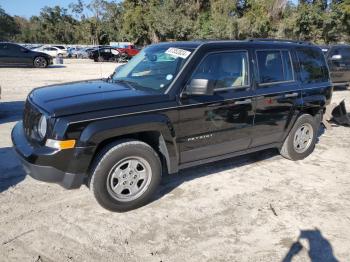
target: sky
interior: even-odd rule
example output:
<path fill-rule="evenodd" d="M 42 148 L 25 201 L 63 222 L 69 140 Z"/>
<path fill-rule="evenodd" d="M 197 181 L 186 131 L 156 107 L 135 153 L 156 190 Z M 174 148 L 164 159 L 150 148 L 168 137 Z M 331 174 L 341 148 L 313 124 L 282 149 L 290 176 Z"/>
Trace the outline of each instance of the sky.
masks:
<path fill-rule="evenodd" d="M 22 16 L 28 18 L 32 16 L 33 15 L 37 15 L 39 14 L 41 9 L 45 6 L 53 6 L 58 5 L 62 7 L 68 8 L 68 5 L 72 2 L 76 2 L 73 0 L 0 0 L 0 5 L 5 11 L 7 13 L 13 16 L 14 15 Z M 298 1 L 296 0 L 292 0 L 292 2 L 296 3 Z M 84 2 L 89 2 L 89 0 L 85 0 Z"/>
<path fill-rule="evenodd" d="M 69 3 L 74 2 L 71 0 L 0 0 L 0 4 L 1 8 L 5 10 L 5 12 L 11 15 L 15 15 L 22 16 L 28 18 L 33 15 L 37 15 L 40 13 L 40 9 L 44 7 L 45 6 L 53 6 L 57 5 L 68 8 Z"/>
<path fill-rule="evenodd" d="M 13 16 L 14 15 L 22 16 L 28 18 L 32 16 L 33 15 L 39 15 L 41 10 L 44 6 L 48 6 L 52 7 L 58 5 L 65 8 L 68 8 L 69 4 L 73 2 L 77 2 L 74 0 L 0 0 L 0 4 L 1 8 L 5 10 L 5 12 Z M 91 2 L 88 0 L 82 1 L 86 3 Z M 118 2 L 120 1 L 115 1 Z"/>

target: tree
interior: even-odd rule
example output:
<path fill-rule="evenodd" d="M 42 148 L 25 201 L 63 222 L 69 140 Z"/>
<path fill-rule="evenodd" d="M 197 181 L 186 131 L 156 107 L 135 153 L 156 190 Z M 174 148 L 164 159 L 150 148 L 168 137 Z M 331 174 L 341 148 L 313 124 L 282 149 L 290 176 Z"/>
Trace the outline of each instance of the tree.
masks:
<path fill-rule="evenodd" d="M 247 2 L 247 8 L 243 11 L 243 15 L 239 22 L 240 33 L 239 34 L 239 38 L 245 38 L 249 37 L 258 38 L 263 38 L 270 37 L 275 29 L 272 26 L 272 20 L 270 16 L 270 8 L 269 1 L 263 1 L 251 0 Z"/>
<path fill-rule="evenodd" d="M 122 16 L 122 20 L 121 39 L 124 40 L 131 41 L 137 44 L 147 44 L 151 43 L 151 39 L 149 36 L 149 32 L 152 32 L 148 26 L 147 20 L 148 20 L 147 16 L 149 13 L 149 5 L 140 0 L 127 0 L 123 2 L 122 7 L 124 11 Z"/>
<path fill-rule="evenodd" d="M 0 40 L 7 40 L 11 39 L 11 37 L 19 33 L 20 31 L 19 32 L 20 29 L 18 25 L 15 21 L 14 18 L 7 14 L 0 6 Z"/>
<path fill-rule="evenodd" d="M 122 1 L 100 0 L 76 0 L 66 9 L 58 6 L 52 7 L 44 7 L 39 15 L 28 19 L 21 17 L 7 15 L 0 7 L 0 39 L 23 42 L 89 44 L 106 44 L 110 41 L 128 41 L 143 45 L 161 41 L 201 39 L 243 39 L 251 37 L 259 38 L 270 37 L 306 40 L 318 43 L 350 42 L 350 0 L 300 0 L 297 5 L 287 0 L 126 0 Z"/>

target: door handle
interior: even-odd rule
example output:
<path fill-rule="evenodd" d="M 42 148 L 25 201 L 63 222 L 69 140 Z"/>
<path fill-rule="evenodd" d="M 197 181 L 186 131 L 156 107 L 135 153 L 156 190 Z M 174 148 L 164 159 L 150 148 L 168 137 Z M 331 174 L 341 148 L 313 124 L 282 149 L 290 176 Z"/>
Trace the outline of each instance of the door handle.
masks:
<path fill-rule="evenodd" d="M 299 94 L 295 92 L 295 93 L 286 94 L 285 93 L 284 98 L 288 98 L 297 97 L 298 95 Z"/>
<path fill-rule="evenodd" d="M 249 104 L 253 101 L 250 99 L 244 99 L 246 100 L 239 101 L 235 101 L 235 104 L 238 105 Z"/>

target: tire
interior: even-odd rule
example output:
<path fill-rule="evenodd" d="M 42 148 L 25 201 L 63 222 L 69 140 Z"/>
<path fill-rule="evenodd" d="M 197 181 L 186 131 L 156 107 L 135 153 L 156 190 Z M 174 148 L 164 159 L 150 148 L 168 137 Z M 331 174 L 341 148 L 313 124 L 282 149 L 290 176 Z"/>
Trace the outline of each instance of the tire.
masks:
<path fill-rule="evenodd" d="M 110 58 L 109 61 L 112 62 L 117 62 L 118 60 L 116 56 L 114 56 Z"/>
<path fill-rule="evenodd" d="M 286 138 L 280 151 L 281 155 L 286 158 L 294 161 L 301 160 L 305 158 L 310 155 L 313 151 L 316 143 L 317 135 L 320 124 L 320 117 L 314 117 L 308 114 L 304 114 L 298 118 L 290 132 Z"/>
<path fill-rule="evenodd" d="M 148 203 L 150 199 L 156 191 L 161 179 L 161 175 L 162 169 L 160 160 L 157 154 L 152 147 L 145 143 L 137 140 L 122 140 L 118 142 L 110 145 L 101 150 L 93 164 L 89 186 L 93 193 L 98 203 L 103 207 L 111 211 L 123 212 L 138 208 Z"/>
<path fill-rule="evenodd" d="M 39 56 L 37 57 L 35 57 L 33 61 L 33 66 L 36 68 L 46 68 L 48 65 L 48 63 L 45 57 Z"/>

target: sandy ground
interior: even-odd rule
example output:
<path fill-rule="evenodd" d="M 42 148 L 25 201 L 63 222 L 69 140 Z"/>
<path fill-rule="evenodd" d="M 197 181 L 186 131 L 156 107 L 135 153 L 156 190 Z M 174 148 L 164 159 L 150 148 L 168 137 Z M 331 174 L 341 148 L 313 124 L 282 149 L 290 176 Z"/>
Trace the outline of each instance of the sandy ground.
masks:
<path fill-rule="evenodd" d="M 3 98 L 0 108 L 0 261 L 193 261 L 312 261 L 350 261 L 350 128 L 335 127 L 331 130 L 326 130 L 320 137 L 314 153 L 305 160 L 297 162 L 288 161 L 272 150 L 228 160 L 183 171 L 177 175 L 165 177 L 157 196 L 151 204 L 127 213 L 112 213 L 100 207 L 86 187 L 77 190 L 67 191 L 57 185 L 39 182 L 25 175 L 11 148 L 10 133 L 12 126 L 20 119 L 24 99 L 32 88 L 43 85 L 108 76 L 116 66 L 111 63 L 97 64 L 92 62 L 66 59 L 66 65 L 47 69 L 15 68 L 0 68 L 0 82 Z M 345 97 L 350 110 L 350 91 L 336 91 L 333 96 L 333 101 L 338 102 Z"/>

